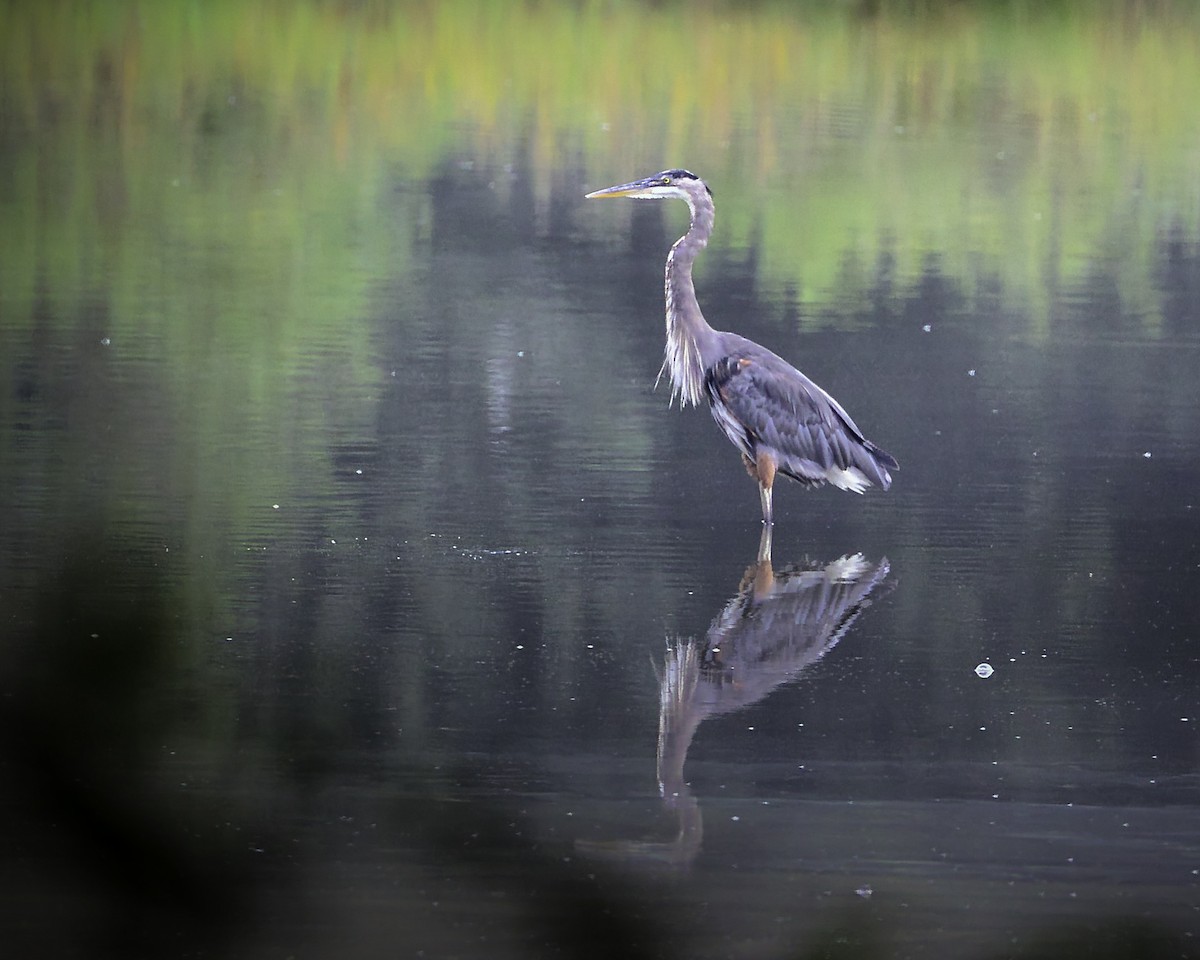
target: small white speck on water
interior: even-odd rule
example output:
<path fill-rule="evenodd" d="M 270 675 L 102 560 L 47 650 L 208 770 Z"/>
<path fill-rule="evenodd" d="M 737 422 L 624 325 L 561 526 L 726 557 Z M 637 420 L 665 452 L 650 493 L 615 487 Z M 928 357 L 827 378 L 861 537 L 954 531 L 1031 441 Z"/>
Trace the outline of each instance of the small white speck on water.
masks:
<path fill-rule="evenodd" d="M 355 472 L 356 475 L 362 475 L 363 472 L 362 469 L 356 469 Z"/>
<path fill-rule="evenodd" d="M 1143 453 L 1143 457 L 1146 459 L 1150 459 L 1152 457 L 1152 453 L 1149 451 L 1147 451 Z"/>
<path fill-rule="evenodd" d="M 281 509 L 280 508 L 280 504 L 276 503 L 272 505 L 272 509 L 277 510 Z"/>
<path fill-rule="evenodd" d="M 923 332 L 930 333 L 932 328 L 931 324 L 925 324 L 922 328 Z"/>
<path fill-rule="evenodd" d="M 110 338 L 104 337 L 99 340 L 100 345 L 105 346 L 105 347 L 110 346 L 111 342 Z"/>
<path fill-rule="evenodd" d="M 969 369 L 966 374 L 970 377 L 975 377 L 976 375 L 976 370 L 974 369 Z"/>
<path fill-rule="evenodd" d="M 974 672 L 981 678 L 986 679 L 990 677 L 994 672 L 993 666 L 986 662 L 978 664 Z"/>

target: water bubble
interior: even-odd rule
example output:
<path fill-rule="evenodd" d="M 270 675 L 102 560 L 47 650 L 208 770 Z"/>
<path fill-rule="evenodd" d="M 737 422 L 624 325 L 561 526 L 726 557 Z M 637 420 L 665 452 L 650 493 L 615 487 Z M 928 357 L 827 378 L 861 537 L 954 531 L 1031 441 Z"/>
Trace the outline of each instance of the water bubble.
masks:
<path fill-rule="evenodd" d="M 974 672 L 981 678 L 985 679 L 991 676 L 994 671 L 993 667 L 987 662 L 984 662 L 977 665 Z"/>

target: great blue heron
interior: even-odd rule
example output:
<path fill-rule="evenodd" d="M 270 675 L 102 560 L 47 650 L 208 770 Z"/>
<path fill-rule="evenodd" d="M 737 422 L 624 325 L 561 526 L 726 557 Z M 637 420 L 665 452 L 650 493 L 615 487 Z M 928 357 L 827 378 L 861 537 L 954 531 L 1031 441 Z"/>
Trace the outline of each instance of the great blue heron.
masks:
<path fill-rule="evenodd" d="M 665 262 L 666 336 L 665 358 L 658 377 L 668 373 L 674 398 L 684 407 L 707 398 L 715 421 L 742 455 L 748 474 L 759 483 L 763 524 L 773 523 L 772 490 L 776 474 L 784 475 L 810 488 L 828 483 L 859 494 L 874 483 L 886 490 L 892 481 L 888 470 L 898 468 L 897 460 L 867 440 L 849 415 L 831 395 L 773 352 L 738 334 L 714 330 L 706 321 L 696 299 L 691 270 L 697 254 L 707 245 L 715 221 L 712 193 L 703 181 L 687 170 L 672 169 L 644 179 L 592 192 L 586 198 L 683 199 L 692 213 L 688 230 L 672 247 Z"/>

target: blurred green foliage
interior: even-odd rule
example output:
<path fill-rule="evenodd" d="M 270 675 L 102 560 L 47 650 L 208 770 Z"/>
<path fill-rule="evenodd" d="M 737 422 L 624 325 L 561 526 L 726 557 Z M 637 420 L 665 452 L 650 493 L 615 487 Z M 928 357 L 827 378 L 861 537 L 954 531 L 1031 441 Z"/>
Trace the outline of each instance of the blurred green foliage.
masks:
<path fill-rule="evenodd" d="M 870 266 L 885 242 L 907 272 L 937 252 L 953 274 L 968 274 L 967 258 L 982 252 L 1003 279 L 1037 305 L 1047 269 L 1066 281 L 1082 276 L 1089 256 L 1119 256 L 1132 308 L 1153 317 L 1146 251 L 1158 231 L 1177 226 L 1194 235 L 1200 218 L 1200 122 L 1190 103 L 1200 84 L 1200 12 L 1193 4 L 1092 2 L 756 4 L 535 3 L 501 7 L 476 0 L 426 3 L 58 2 L 0 6 L 1 131 L 10 174 L 0 202 L 5 221 L 0 278 L 8 302 L 31 298 L 37 283 L 61 296 L 104 278 L 122 284 L 121 261 L 164 249 L 175 234 L 213 253 L 198 268 L 246 298 L 226 316 L 338 326 L 361 305 L 362 278 L 407 255 L 371 210 L 389 177 L 421 183 L 450 155 L 492 171 L 528 161 L 543 202 L 568 158 L 579 158 L 596 184 L 675 164 L 694 166 L 720 190 L 723 220 L 719 244 L 761 243 L 765 281 L 796 288 L 805 303 L 845 293 L 847 259 Z M 237 282 L 249 264 L 297 282 L 276 284 L 290 299 L 255 302 L 255 284 Z"/>

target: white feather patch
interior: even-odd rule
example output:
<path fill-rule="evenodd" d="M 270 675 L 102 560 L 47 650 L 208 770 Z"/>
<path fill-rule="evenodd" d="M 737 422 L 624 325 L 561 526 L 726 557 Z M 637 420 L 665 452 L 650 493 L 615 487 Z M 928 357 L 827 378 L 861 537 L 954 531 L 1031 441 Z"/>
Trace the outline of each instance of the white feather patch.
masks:
<path fill-rule="evenodd" d="M 856 466 L 844 469 L 832 467 L 825 472 L 826 479 L 835 486 L 841 489 L 860 494 L 873 484 Z"/>

